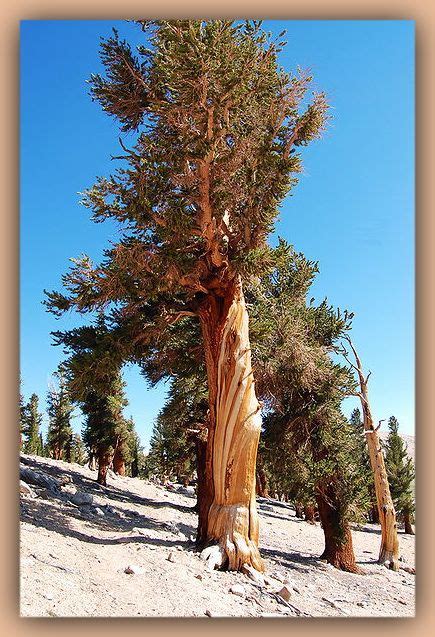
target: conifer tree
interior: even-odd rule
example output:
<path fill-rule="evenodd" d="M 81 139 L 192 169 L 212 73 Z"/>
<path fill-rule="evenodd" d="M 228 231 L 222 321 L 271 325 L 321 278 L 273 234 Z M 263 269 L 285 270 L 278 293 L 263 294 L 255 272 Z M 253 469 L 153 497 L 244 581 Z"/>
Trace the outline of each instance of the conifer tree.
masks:
<path fill-rule="evenodd" d="M 49 421 L 47 437 L 47 446 L 50 454 L 54 459 L 59 460 L 65 459 L 65 454 L 70 455 L 70 442 L 72 434 L 71 421 L 73 406 L 70 399 L 66 385 L 64 375 L 59 371 L 54 374 L 55 378 L 57 382 L 57 386 L 53 385 L 48 392 L 47 400 Z M 71 461 L 67 456 L 66 460 Z"/>
<path fill-rule="evenodd" d="M 108 178 L 102 178 L 85 193 L 84 202 L 92 211 L 94 220 L 115 219 L 124 226 L 121 240 L 106 251 L 106 259 L 97 267 L 86 257 L 80 258 L 64 280 L 66 293 L 49 293 L 49 308 L 60 313 L 72 307 L 84 312 L 114 304 L 137 322 L 139 339 L 145 330 L 148 301 L 162 299 L 154 325 L 160 335 L 163 325 L 192 314 L 201 323 L 208 379 L 209 411 L 206 470 L 212 487 L 207 505 L 208 525 L 204 543 L 218 546 L 208 554 L 215 564 L 237 569 L 245 563 L 263 569 L 258 550 L 258 521 L 255 503 L 255 462 L 261 423 L 252 372 L 247 311 L 242 286 L 247 275 L 262 272 L 268 257 L 266 242 L 282 201 L 296 181 L 302 165 L 297 150 L 319 137 L 325 123 L 327 108 L 325 95 L 317 92 L 305 110 L 301 108 L 312 78 L 306 74 L 290 75 L 278 67 L 277 56 L 283 42 L 272 42 L 257 20 L 238 23 L 227 20 L 139 20 L 150 47 L 140 46 L 136 56 L 127 42 L 120 40 L 117 33 L 102 43 L 101 56 L 107 74 L 91 76 L 91 94 L 120 124 L 122 131 L 139 131 L 134 148 L 123 147 L 122 165 Z"/>
<path fill-rule="evenodd" d="M 85 422 L 82 432 L 83 441 L 88 449 L 89 453 L 95 453 L 98 459 L 98 483 L 105 486 L 107 481 L 107 472 L 113 460 L 117 444 L 124 445 L 126 428 L 125 421 L 122 411 L 127 404 L 124 392 L 125 384 L 122 379 L 121 370 L 122 361 L 116 355 L 104 317 L 100 314 L 94 325 L 86 326 L 63 332 L 59 331 L 53 333 L 54 345 L 61 345 L 68 356 L 61 366 L 67 380 L 69 394 L 74 402 L 80 406 L 85 417 Z M 122 455 L 119 459 L 122 464 Z"/>
<path fill-rule="evenodd" d="M 399 433 L 399 423 L 395 417 L 391 416 L 388 422 L 389 434 L 385 446 L 385 461 L 392 497 L 396 511 L 404 523 L 406 534 L 414 534 L 411 522 L 415 507 L 414 503 L 413 488 L 413 484 L 415 477 L 414 465 L 412 459 L 408 457 L 405 444 Z"/>
<path fill-rule="evenodd" d="M 307 293 L 317 270 L 317 265 L 307 259 L 281 240 L 275 252 L 275 267 L 246 293 L 251 319 L 251 337 L 258 393 L 264 404 L 265 445 L 269 437 L 271 454 L 277 454 L 278 464 L 284 465 L 286 454 L 291 466 L 294 457 L 305 469 L 298 474 L 310 476 L 304 482 L 305 492 L 297 492 L 297 479 L 292 482 L 290 475 L 284 475 L 288 486 L 293 492 L 292 497 L 309 506 L 316 501 L 325 537 L 325 550 L 322 556 L 336 567 L 354 572 L 358 570 L 355 561 L 349 524 L 358 512 L 366 507 L 367 496 L 359 467 L 354 461 L 358 440 L 340 410 L 341 401 L 352 391 L 355 383 L 346 367 L 333 363 L 330 357 L 340 336 L 349 329 L 352 315 L 333 310 L 325 301 L 317 306 L 307 302 Z"/>
<path fill-rule="evenodd" d="M 26 453 L 39 455 L 41 454 L 40 443 L 40 427 L 42 423 L 42 415 L 39 411 L 39 400 L 37 394 L 32 394 L 27 404 L 23 407 L 22 416 L 22 428 L 25 439 L 24 446 L 24 452 Z"/>
<path fill-rule="evenodd" d="M 23 395 L 21 391 L 21 379 L 20 379 L 19 402 L 19 439 L 20 451 L 23 446 L 23 437 L 25 425 L 25 407 Z"/>
<path fill-rule="evenodd" d="M 71 462 L 76 463 L 82 465 L 86 462 L 87 456 L 85 446 L 79 433 L 73 434 L 72 443 L 71 458 Z"/>
<path fill-rule="evenodd" d="M 367 447 L 364 430 L 364 424 L 361 418 L 361 411 L 356 407 L 352 412 L 350 418 L 350 423 L 356 435 L 358 451 L 358 457 L 356 461 L 361 468 L 361 471 L 364 477 L 370 497 L 370 508 L 369 513 L 370 521 L 374 523 L 378 523 L 379 519 L 373 478 L 373 474 L 370 462 L 370 458 Z"/>

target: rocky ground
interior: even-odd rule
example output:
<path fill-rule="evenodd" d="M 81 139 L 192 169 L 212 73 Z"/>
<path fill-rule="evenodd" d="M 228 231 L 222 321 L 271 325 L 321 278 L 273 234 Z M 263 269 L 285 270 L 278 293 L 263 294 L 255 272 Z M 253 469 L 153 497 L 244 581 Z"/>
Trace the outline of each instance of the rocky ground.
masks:
<path fill-rule="evenodd" d="M 21 550 L 20 581 L 21 615 L 27 617 L 188 616 L 192 617 L 347 616 L 414 616 L 414 538 L 400 533 L 401 569 L 395 573 L 376 563 L 381 530 L 377 524 L 354 528 L 353 535 L 356 557 L 365 574 L 357 575 L 338 571 L 318 559 L 323 549 L 323 533 L 319 524 L 313 525 L 297 519 L 291 506 L 274 500 L 259 499 L 261 549 L 267 568 L 265 580 L 254 581 L 248 574 L 210 571 L 193 547 L 196 517 L 191 509 L 195 503 L 194 495 L 181 487 L 174 491 L 143 480 L 110 475 L 106 489 L 95 483 L 96 472 L 75 464 L 23 455 L 21 459 L 22 477 L 26 483 L 21 483 Z M 35 473 L 40 485 L 31 483 Z"/>

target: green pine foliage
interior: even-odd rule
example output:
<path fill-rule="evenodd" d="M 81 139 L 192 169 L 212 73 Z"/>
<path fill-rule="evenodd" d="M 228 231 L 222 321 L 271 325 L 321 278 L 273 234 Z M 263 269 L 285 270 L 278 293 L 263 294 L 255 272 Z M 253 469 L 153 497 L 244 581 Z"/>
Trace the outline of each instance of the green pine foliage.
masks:
<path fill-rule="evenodd" d="M 359 434 L 349 424 L 341 412 L 340 406 L 343 398 L 353 392 L 354 382 L 347 368 L 332 362 L 331 355 L 339 338 L 350 326 L 351 314 L 333 309 L 326 300 L 317 305 L 307 301 L 309 289 L 318 269 L 317 264 L 309 261 L 285 242 L 281 240 L 274 252 L 275 266 L 262 278 L 248 288 L 246 294 L 251 320 L 251 339 L 257 391 L 264 405 L 262 457 L 270 475 L 272 486 L 296 501 L 310 505 L 319 491 L 325 492 L 332 483 L 336 496 L 342 522 L 357 519 L 367 508 L 368 495 L 364 476 L 356 457 L 360 443 Z"/>
<path fill-rule="evenodd" d="M 47 439 L 47 444 L 49 455 L 55 459 L 65 459 L 69 462 L 71 450 L 70 445 L 72 434 L 71 422 L 73 407 L 68 391 L 64 375 L 59 370 L 54 375 L 58 385 L 50 388 L 47 398 L 47 409 L 49 420 Z"/>
<path fill-rule="evenodd" d="M 71 462 L 83 465 L 86 463 L 88 456 L 85 446 L 81 437 L 79 433 L 74 433 L 72 437 L 71 446 Z"/>
<path fill-rule="evenodd" d="M 150 451 L 146 460 L 146 469 L 148 476 L 152 476 L 160 480 L 172 480 L 189 482 L 194 476 L 196 469 L 196 439 L 204 427 L 206 422 L 208 403 L 205 376 L 201 378 L 192 375 L 188 378 L 174 378 L 171 384 L 167 401 L 157 417 L 150 443 Z"/>
<path fill-rule="evenodd" d="M 399 421 L 392 415 L 388 422 L 389 434 L 384 446 L 385 450 L 385 461 L 388 477 L 392 499 L 398 516 L 403 518 L 405 514 L 411 515 L 415 512 L 414 491 L 414 486 L 415 472 L 413 460 L 408 456 L 405 443 L 399 433 Z"/>
<path fill-rule="evenodd" d="M 360 410 L 356 407 L 352 412 L 349 420 L 352 430 L 355 434 L 356 443 L 356 463 L 360 466 L 362 477 L 369 495 L 370 502 L 371 504 L 368 513 L 369 517 L 369 521 L 374 521 L 372 518 L 373 511 L 376 511 L 377 506 L 374 482 L 373 471 L 371 465 L 363 423 Z"/>
<path fill-rule="evenodd" d="M 123 143 L 119 163 L 111 176 L 101 177 L 82 197 L 95 222 L 111 219 L 119 224 L 121 238 L 106 250 L 103 262 L 96 266 L 87 255 L 74 260 L 71 270 L 63 277 L 63 291 L 47 293 L 47 307 L 57 316 L 74 307 L 81 313 L 104 309 L 107 316 L 124 328 L 127 338 L 118 337 L 116 345 L 125 347 L 124 360 L 144 341 L 164 337 L 165 331 L 183 312 L 197 313 L 206 291 L 226 290 L 238 275 L 261 274 L 271 258 L 266 240 L 273 227 L 280 204 L 296 182 L 301 166 L 300 149 L 320 136 L 328 118 L 325 94 L 310 92 L 312 77 L 301 71 L 291 74 L 280 68 L 276 57 L 281 46 L 262 30 L 261 21 L 199 20 L 154 20 L 137 22 L 144 35 L 144 43 L 135 51 L 115 33 L 100 44 L 104 74 L 90 76 L 91 95 L 119 124 L 122 131 L 135 131 L 135 143 L 129 149 Z"/>
<path fill-rule="evenodd" d="M 23 451 L 29 454 L 42 455 L 42 451 L 40 439 L 40 429 L 42 422 L 42 415 L 39 411 L 39 400 L 37 394 L 32 394 L 28 402 L 23 406 L 21 406 L 20 415 L 21 426 L 24 439 Z"/>

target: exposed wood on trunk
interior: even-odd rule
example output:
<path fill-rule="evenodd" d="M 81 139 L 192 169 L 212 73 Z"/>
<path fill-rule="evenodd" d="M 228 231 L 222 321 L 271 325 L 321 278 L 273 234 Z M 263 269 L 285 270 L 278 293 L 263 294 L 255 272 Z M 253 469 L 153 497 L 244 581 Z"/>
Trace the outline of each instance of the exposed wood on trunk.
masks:
<path fill-rule="evenodd" d="M 259 570 L 265 570 L 258 549 L 258 519 L 255 496 L 256 458 L 261 426 L 260 406 L 256 398 L 252 371 L 248 327 L 248 317 L 240 280 L 236 279 L 229 287 L 225 298 L 209 294 L 199 312 L 205 347 L 209 391 L 210 417 L 205 464 L 206 484 L 200 506 L 199 543 L 204 544 L 218 544 L 230 570 L 238 570 L 246 563 Z"/>
<path fill-rule="evenodd" d="M 377 505 L 382 534 L 380 551 L 378 561 L 387 565 L 394 571 L 398 571 L 399 545 L 395 508 L 391 496 L 382 448 L 378 432 L 379 426 L 375 428 L 368 398 L 368 378 L 370 374 L 365 378 L 360 359 L 349 337 L 345 338 L 350 346 L 354 355 L 356 364 L 350 363 L 357 372 L 360 386 L 360 391 L 359 395 L 362 407 L 364 430 L 366 434 L 367 443 L 374 479 L 374 483 Z"/>

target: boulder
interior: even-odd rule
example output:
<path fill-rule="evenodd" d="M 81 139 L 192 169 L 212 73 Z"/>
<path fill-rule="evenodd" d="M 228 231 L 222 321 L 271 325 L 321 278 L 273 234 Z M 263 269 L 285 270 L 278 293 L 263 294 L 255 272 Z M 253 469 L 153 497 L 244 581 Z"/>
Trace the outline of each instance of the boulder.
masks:
<path fill-rule="evenodd" d="M 60 490 L 60 482 L 54 478 L 38 471 L 33 470 L 20 463 L 20 478 L 27 483 L 33 484 L 42 487 L 46 488 L 51 491 L 58 493 Z"/>
<path fill-rule="evenodd" d="M 83 492 L 76 492 L 70 496 L 70 500 L 75 504 L 79 506 L 84 505 L 91 505 L 93 502 L 93 497 L 91 494 Z"/>
<path fill-rule="evenodd" d="M 27 483 L 21 480 L 20 481 L 20 494 L 28 496 L 32 498 L 36 498 L 36 494 Z"/>

